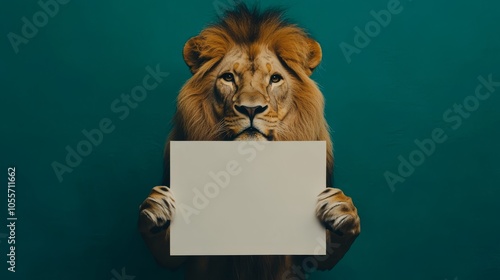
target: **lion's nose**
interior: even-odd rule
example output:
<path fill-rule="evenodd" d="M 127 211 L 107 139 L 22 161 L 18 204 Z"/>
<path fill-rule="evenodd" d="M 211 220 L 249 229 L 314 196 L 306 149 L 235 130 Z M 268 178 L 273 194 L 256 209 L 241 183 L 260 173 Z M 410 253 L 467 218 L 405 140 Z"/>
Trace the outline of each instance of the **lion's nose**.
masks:
<path fill-rule="evenodd" d="M 241 106 L 235 105 L 235 110 L 249 117 L 251 121 L 254 119 L 255 115 L 265 112 L 268 107 L 267 105 L 265 106 L 253 106 L 255 107 Z"/>

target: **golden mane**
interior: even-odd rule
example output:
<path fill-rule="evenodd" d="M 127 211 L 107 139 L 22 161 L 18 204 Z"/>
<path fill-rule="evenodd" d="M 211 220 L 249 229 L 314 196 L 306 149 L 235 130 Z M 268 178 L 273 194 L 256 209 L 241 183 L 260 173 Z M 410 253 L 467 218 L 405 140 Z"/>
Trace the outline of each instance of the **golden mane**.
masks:
<path fill-rule="evenodd" d="M 184 46 L 184 58 L 193 75 L 185 84 L 178 95 L 177 108 L 173 122 L 173 128 L 169 136 L 169 140 L 203 140 L 208 141 L 225 140 L 226 135 L 221 120 L 217 118 L 214 109 L 215 98 L 214 91 L 214 82 L 217 77 L 212 71 L 230 50 L 235 47 L 243 47 L 250 58 L 254 57 L 260 46 L 265 46 L 276 55 L 281 63 L 293 77 L 290 88 L 290 93 L 293 97 L 292 107 L 287 117 L 286 130 L 276 134 L 273 140 L 280 141 L 305 141 L 326 140 L 328 149 L 327 154 L 327 184 L 330 185 L 330 178 L 332 173 L 333 159 L 332 146 L 326 121 L 324 117 L 324 100 L 322 94 L 314 81 L 309 77 L 321 61 L 321 49 L 319 44 L 314 40 L 302 29 L 284 19 L 282 10 L 275 9 L 259 12 L 258 8 L 250 9 L 243 5 L 239 5 L 235 10 L 229 11 L 215 24 L 208 26 L 197 36 L 190 39 Z M 165 155 L 165 184 L 169 185 L 169 151 L 168 144 Z"/>

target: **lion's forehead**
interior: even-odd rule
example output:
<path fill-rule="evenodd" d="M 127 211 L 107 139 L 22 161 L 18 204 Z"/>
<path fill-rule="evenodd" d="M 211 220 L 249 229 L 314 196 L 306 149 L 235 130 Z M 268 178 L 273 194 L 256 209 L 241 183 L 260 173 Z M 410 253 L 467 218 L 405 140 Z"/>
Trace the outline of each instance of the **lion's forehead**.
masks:
<path fill-rule="evenodd" d="M 252 48 L 247 48 L 237 47 L 227 53 L 221 65 L 220 72 L 230 71 L 240 75 L 248 73 L 252 73 L 252 77 L 270 75 L 280 67 L 280 63 L 276 55 L 265 47 L 259 47 L 257 52 L 251 52 Z"/>

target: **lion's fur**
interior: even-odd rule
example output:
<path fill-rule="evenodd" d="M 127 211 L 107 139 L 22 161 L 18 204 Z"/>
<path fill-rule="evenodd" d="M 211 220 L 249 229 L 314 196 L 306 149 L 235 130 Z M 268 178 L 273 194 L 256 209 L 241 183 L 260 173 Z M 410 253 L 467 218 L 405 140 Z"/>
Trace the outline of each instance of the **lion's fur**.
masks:
<path fill-rule="evenodd" d="M 332 173 L 333 159 L 332 146 L 326 121 L 324 117 L 324 101 L 323 96 L 315 82 L 309 77 L 321 59 L 321 50 L 318 43 L 310 38 L 306 32 L 297 26 L 286 21 L 281 10 L 269 10 L 260 14 L 257 8 L 251 10 L 241 4 L 234 11 L 230 11 L 216 24 L 209 26 L 198 35 L 187 42 L 184 48 L 184 57 L 193 74 L 180 91 L 177 102 L 177 109 L 173 122 L 173 128 L 168 140 L 224 140 L 225 135 L 220 121 L 214 111 L 214 75 L 211 71 L 231 49 L 237 46 L 242 46 L 248 51 L 249 57 L 253 57 L 260 46 L 268 46 L 270 50 L 277 54 L 284 67 L 288 69 L 294 78 L 291 82 L 291 94 L 293 98 L 292 111 L 288 114 L 287 129 L 275 135 L 274 141 L 307 141 L 322 140 L 327 141 L 327 150 L 328 181 Z"/>
<path fill-rule="evenodd" d="M 241 4 L 234 10 L 229 12 L 217 23 L 206 28 L 197 36 L 190 39 L 184 47 L 184 58 L 193 75 L 185 84 L 178 95 L 177 109 L 173 122 L 173 127 L 168 140 L 227 140 L 228 135 L 219 115 L 218 102 L 214 90 L 214 82 L 218 76 L 213 71 L 229 52 L 235 48 L 243 49 L 251 61 L 265 47 L 278 57 L 279 61 L 291 77 L 288 95 L 292 98 L 289 112 L 282 121 L 286 128 L 275 132 L 272 140 L 281 141 L 309 141 L 322 140 L 327 142 L 327 185 L 330 185 L 330 178 L 332 174 L 333 159 L 332 146 L 326 121 L 324 117 L 324 98 L 317 85 L 310 76 L 321 60 L 321 47 L 303 29 L 283 19 L 282 10 L 270 10 L 261 13 L 256 8 L 252 10 Z M 191 262 L 200 272 L 204 271 L 203 267 L 209 263 L 215 267 L 222 263 L 232 267 L 231 279 L 272 279 L 290 263 L 292 257 L 235 257 L 231 259 L 223 258 L 194 258 Z M 169 185 L 169 145 L 167 145 L 165 156 L 165 185 Z"/>

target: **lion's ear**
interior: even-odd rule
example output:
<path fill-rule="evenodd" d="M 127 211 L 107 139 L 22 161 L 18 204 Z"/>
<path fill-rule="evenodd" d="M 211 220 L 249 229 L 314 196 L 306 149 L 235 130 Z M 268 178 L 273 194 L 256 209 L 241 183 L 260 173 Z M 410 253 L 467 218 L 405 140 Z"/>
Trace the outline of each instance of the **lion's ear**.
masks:
<path fill-rule="evenodd" d="M 315 68 L 319 65 L 322 59 L 322 52 L 320 44 L 316 41 L 312 39 L 308 38 L 307 41 L 309 52 L 308 60 L 307 64 L 310 71 L 309 76 L 313 72 Z"/>
<path fill-rule="evenodd" d="M 318 42 L 302 33 L 297 33 L 294 28 L 292 31 L 284 30 L 288 33 L 284 33 L 281 37 L 277 36 L 279 39 L 276 40 L 275 50 L 278 56 L 291 68 L 295 71 L 299 71 L 304 73 L 309 76 L 310 76 L 316 67 L 320 64 L 322 57 L 322 53 L 320 45 Z"/>
<path fill-rule="evenodd" d="M 202 50 L 202 46 L 203 40 L 200 36 L 196 36 L 189 39 L 184 46 L 183 53 L 183 55 L 185 62 L 188 66 L 193 74 L 197 72 L 202 63 L 201 54 Z"/>

